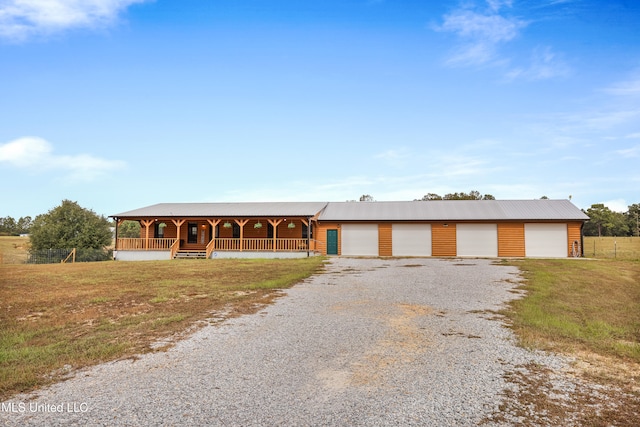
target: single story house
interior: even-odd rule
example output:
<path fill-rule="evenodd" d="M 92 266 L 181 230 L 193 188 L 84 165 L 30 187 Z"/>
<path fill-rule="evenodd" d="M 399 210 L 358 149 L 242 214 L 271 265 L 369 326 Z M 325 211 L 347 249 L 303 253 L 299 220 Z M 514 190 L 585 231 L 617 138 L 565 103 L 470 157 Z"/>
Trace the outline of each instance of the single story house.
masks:
<path fill-rule="evenodd" d="M 497 257 L 569 257 L 582 256 L 582 226 L 590 218 L 568 200 L 448 200 L 392 202 L 299 202 L 255 203 L 162 203 L 110 216 L 119 224 L 126 220 L 138 221 L 142 228 L 138 238 L 121 238 L 116 234 L 115 258 L 119 260 L 150 260 L 186 257 L 216 258 L 221 257 L 298 257 L 314 255 L 372 256 Z"/>

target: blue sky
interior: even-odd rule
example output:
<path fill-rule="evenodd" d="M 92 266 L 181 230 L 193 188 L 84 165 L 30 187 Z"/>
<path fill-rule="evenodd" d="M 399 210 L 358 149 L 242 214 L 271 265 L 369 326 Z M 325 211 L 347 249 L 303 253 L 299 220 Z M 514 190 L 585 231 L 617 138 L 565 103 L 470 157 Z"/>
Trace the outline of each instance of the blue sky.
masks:
<path fill-rule="evenodd" d="M 104 216 L 160 202 L 288 201 L 345 201 L 370 193 L 376 200 L 413 200 L 427 194 L 477 190 L 500 199 L 569 198 L 581 209 L 600 202 L 620 212 L 640 200 L 640 3 L 633 1 L 543 0 L 539 1 L 295 0 L 0 0 L 0 216 L 37 216 L 69 199 Z"/>

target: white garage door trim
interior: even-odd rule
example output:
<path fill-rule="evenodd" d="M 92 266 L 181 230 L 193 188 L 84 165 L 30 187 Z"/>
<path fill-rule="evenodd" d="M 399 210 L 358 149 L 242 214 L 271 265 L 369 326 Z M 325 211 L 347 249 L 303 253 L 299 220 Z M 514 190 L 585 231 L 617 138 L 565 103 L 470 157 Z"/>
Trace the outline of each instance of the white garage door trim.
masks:
<path fill-rule="evenodd" d="M 486 257 L 498 257 L 498 241 L 497 224 L 457 224 L 456 229 L 457 256 Z"/>
<path fill-rule="evenodd" d="M 341 254 L 349 256 L 379 256 L 378 243 L 378 224 L 343 224 L 341 231 Z"/>
<path fill-rule="evenodd" d="M 392 224 L 392 256 L 432 256 L 432 236 L 430 224 Z"/>
<path fill-rule="evenodd" d="M 550 224 L 542 223 L 527 223 L 525 226 L 525 255 L 528 257 L 555 257 L 566 258 L 568 255 L 568 234 L 567 225 L 563 223 L 559 224 L 555 223 Z"/>

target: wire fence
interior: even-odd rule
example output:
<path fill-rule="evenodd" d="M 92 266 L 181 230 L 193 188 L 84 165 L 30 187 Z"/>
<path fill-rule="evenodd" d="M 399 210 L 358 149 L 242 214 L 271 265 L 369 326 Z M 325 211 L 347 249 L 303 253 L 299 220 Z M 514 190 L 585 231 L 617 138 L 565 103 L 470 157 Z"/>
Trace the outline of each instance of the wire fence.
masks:
<path fill-rule="evenodd" d="M 34 250 L 29 251 L 26 261 L 27 264 L 49 264 L 65 262 L 91 262 L 112 260 L 113 255 L 113 251 L 111 250 L 84 248 L 79 248 L 75 249 L 56 249 Z"/>
<path fill-rule="evenodd" d="M 640 260 L 640 237 L 602 237 L 584 236 L 584 256 L 590 258 L 614 259 L 625 260 Z"/>

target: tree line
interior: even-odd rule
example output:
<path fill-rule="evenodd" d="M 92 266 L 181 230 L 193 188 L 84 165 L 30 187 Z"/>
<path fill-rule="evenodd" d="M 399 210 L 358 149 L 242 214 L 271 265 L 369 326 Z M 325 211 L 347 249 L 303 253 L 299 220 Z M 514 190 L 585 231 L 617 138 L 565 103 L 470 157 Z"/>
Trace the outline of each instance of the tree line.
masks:
<path fill-rule="evenodd" d="M 583 230 L 584 236 L 640 236 L 640 203 L 629 205 L 627 212 L 622 213 L 612 211 L 603 204 L 594 204 L 584 212 L 589 216 L 590 220 L 586 222 Z"/>
<path fill-rule="evenodd" d="M 32 219 L 30 216 L 22 217 L 17 220 L 9 216 L 5 217 L 0 217 L 0 235 L 11 236 L 18 236 L 22 234 L 28 234 L 30 230 L 32 223 Z"/>

